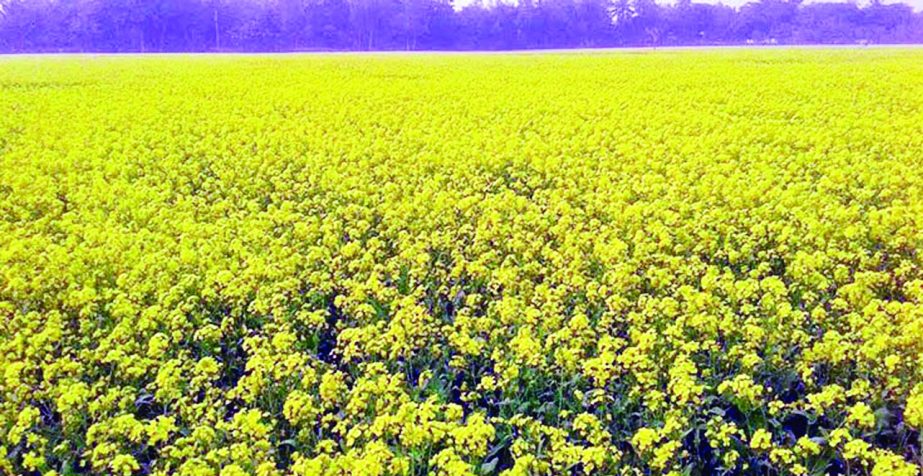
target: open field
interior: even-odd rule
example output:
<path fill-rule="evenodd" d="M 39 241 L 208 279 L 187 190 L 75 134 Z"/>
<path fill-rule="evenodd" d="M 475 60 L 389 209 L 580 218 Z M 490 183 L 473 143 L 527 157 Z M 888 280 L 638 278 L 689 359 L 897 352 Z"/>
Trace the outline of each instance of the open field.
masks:
<path fill-rule="evenodd" d="M 0 67 L 0 474 L 312 475 L 469 474 L 484 475 L 617 474 L 918 475 L 923 454 L 923 49 L 875 48 L 660 51 L 647 54 L 207 56 L 3 57 Z"/>
<path fill-rule="evenodd" d="M 754 52 L 765 50 L 854 50 L 859 52 L 867 50 L 908 50 L 923 49 L 923 44 L 904 43 L 900 44 L 758 44 L 748 45 L 738 44 L 716 45 L 653 46 L 598 47 L 584 48 L 543 48 L 503 50 L 389 50 L 380 51 L 342 50 L 314 50 L 271 52 L 259 52 L 231 51 L 218 53 L 182 52 L 146 53 L 142 56 L 148 58 L 208 57 L 212 58 L 229 57 L 271 58 L 280 57 L 355 56 L 380 57 L 401 56 L 508 56 L 546 54 L 565 55 L 629 53 L 652 53 L 692 51 L 707 53 L 738 50 Z M 26 58 L 57 58 L 77 59 L 131 57 L 139 57 L 138 53 L 112 53 L 48 52 L 46 53 L 22 53 L 0 54 L 0 64 L 5 60 L 16 60 Z"/>

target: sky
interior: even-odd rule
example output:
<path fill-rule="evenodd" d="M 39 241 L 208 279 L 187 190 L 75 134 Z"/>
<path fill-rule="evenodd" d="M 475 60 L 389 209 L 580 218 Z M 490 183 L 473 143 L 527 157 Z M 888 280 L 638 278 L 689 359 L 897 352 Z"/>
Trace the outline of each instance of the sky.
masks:
<path fill-rule="evenodd" d="M 755 0 L 692 0 L 696 3 L 709 3 L 713 4 L 722 3 L 729 6 L 738 7 Z M 916 11 L 923 11 L 923 0 L 903 0 L 900 3 L 904 3 L 912 6 Z M 454 0 L 455 8 L 461 8 L 479 1 L 479 0 Z M 805 0 L 805 3 L 810 3 L 813 1 L 829 1 L 834 2 L 843 0 Z M 480 0 L 485 4 L 489 4 L 497 0 Z M 883 0 L 882 3 L 898 3 L 892 0 Z M 864 5 L 870 2 L 867 1 L 858 1 L 858 5 Z M 515 2 L 515 0 L 500 0 L 498 1 Z M 674 3 L 662 1 L 659 3 Z"/>

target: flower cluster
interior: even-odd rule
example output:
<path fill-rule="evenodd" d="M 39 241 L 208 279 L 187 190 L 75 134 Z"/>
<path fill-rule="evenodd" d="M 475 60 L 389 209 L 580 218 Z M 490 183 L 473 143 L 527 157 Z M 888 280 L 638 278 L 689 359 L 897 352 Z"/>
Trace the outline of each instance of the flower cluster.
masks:
<path fill-rule="evenodd" d="M 624 53 L 556 55 L 0 58 L 0 474 L 209 476 L 286 475 L 828 474 L 919 475 L 923 402 L 923 57 L 915 49 Z"/>

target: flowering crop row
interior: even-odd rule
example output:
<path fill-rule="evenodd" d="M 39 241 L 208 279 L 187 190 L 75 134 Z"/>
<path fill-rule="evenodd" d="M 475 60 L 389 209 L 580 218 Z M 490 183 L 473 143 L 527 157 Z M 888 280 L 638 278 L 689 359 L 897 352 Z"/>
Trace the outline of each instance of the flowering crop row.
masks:
<path fill-rule="evenodd" d="M 0 58 L 0 474 L 141 474 L 195 476 L 279 475 L 824 474 L 919 475 L 923 396 L 923 51 L 882 49 L 513 55 L 256 56 Z"/>

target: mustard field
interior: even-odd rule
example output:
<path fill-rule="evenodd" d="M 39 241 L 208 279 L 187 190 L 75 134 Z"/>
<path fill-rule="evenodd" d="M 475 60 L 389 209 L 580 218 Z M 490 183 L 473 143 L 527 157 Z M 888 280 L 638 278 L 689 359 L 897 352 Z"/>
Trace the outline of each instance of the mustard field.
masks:
<path fill-rule="evenodd" d="M 919 475 L 923 459 L 923 49 L 775 49 L 548 54 L 0 57 L 0 475 L 244 475 Z"/>

